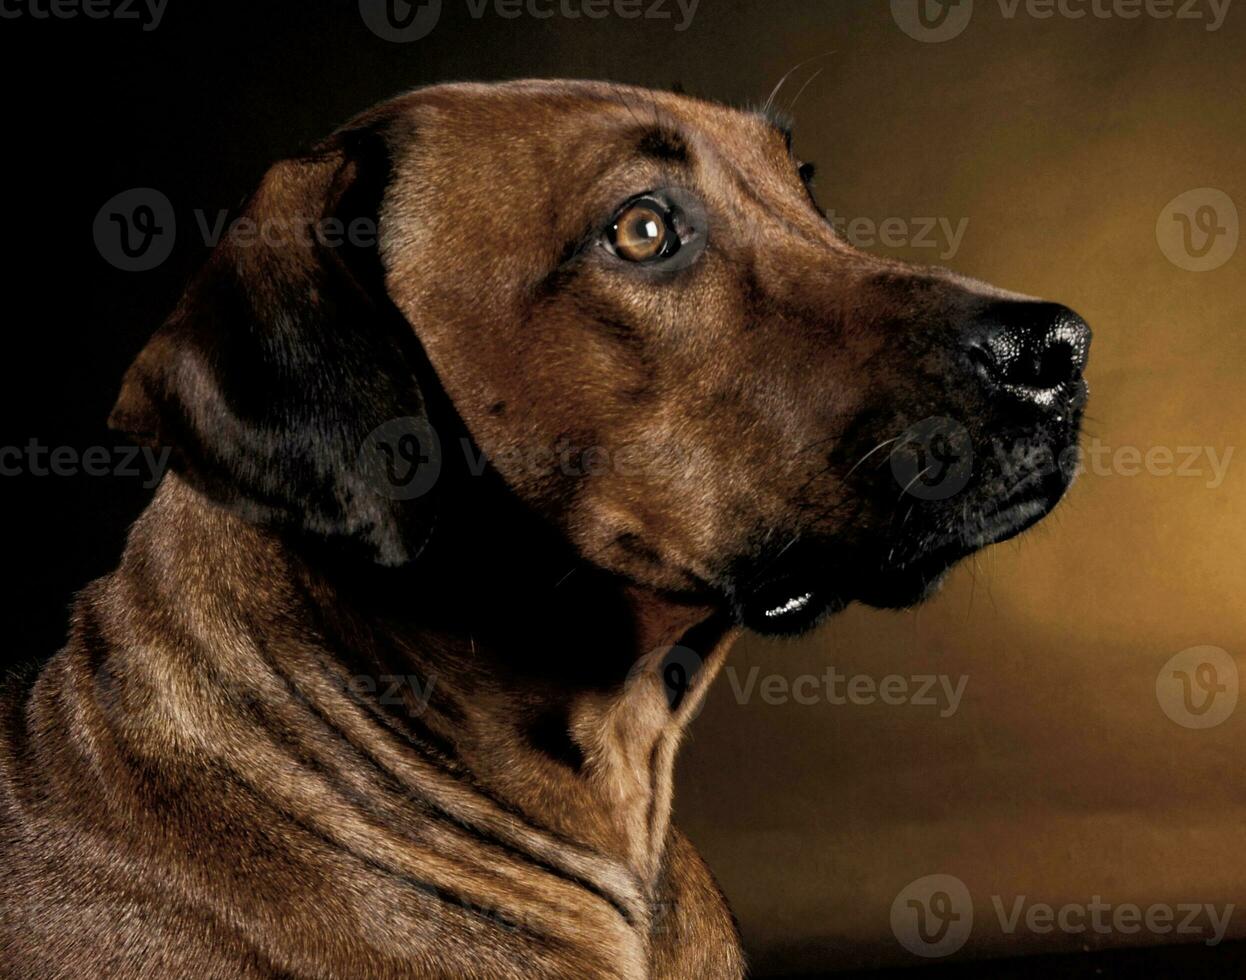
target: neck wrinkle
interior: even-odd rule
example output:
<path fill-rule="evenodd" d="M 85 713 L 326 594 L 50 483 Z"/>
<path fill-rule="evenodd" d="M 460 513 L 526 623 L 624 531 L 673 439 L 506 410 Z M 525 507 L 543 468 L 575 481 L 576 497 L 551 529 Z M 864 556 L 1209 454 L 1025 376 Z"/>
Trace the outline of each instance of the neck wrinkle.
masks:
<path fill-rule="evenodd" d="M 490 563 L 444 561 L 400 570 L 347 566 L 295 547 L 275 533 L 245 523 L 172 478 L 152 508 L 177 510 L 174 520 L 143 523 L 175 529 L 179 539 L 158 549 L 193 551 L 196 586 L 211 593 L 220 635 L 233 636 L 232 648 L 256 650 L 253 680 L 237 665 L 230 672 L 233 683 L 270 683 L 273 675 L 304 693 L 322 731 L 333 728 L 352 748 L 356 765 L 373 772 L 377 798 L 394 794 L 426 795 L 447 814 L 593 887 L 634 924 L 645 923 L 668 837 L 676 749 L 738 632 L 720 611 L 679 601 L 586 568 L 567 578 L 548 562 L 531 561 L 523 572 L 508 555 L 489 555 Z M 661 672 L 673 647 L 690 648 L 695 666 L 675 699 Z"/>
<path fill-rule="evenodd" d="M 559 677 L 567 649 L 574 648 L 584 657 L 614 660 L 619 652 L 608 640 L 585 637 L 550 615 L 544 629 L 527 624 L 507 635 L 383 623 L 370 662 L 385 676 L 416 677 L 423 686 L 423 698 L 413 705 L 414 686 L 402 687 L 402 704 L 376 705 L 408 739 L 436 745 L 439 752 L 476 785 L 534 826 L 627 868 L 645 894 L 650 895 L 659 872 L 669 826 L 675 758 L 685 727 L 696 714 L 738 631 L 712 610 L 674 605 L 640 589 L 624 589 L 628 621 L 601 622 L 599 633 L 629 636 L 628 669 L 611 678 Z M 692 649 L 698 666 L 675 702 L 662 670 L 675 648 Z M 515 665 L 516 654 L 530 656 L 534 663 Z"/>

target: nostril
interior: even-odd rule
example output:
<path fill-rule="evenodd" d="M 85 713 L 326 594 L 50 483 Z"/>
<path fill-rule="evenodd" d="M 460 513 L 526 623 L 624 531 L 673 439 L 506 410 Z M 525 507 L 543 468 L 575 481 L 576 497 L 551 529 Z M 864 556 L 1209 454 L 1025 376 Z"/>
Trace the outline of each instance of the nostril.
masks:
<path fill-rule="evenodd" d="M 998 368 L 995 358 L 988 347 L 983 344 L 975 343 L 968 346 L 968 355 L 970 362 L 974 369 L 988 381 L 994 381 Z"/>
<path fill-rule="evenodd" d="M 1033 364 L 1033 373 L 1030 379 L 1018 378 L 1019 382 L 1040 389 L 1049 389 L 1057 387 L 1073 379 L 1079 370 L 1073 345 L 1064 341 L 1058 340 L 1040 351 Z"/>

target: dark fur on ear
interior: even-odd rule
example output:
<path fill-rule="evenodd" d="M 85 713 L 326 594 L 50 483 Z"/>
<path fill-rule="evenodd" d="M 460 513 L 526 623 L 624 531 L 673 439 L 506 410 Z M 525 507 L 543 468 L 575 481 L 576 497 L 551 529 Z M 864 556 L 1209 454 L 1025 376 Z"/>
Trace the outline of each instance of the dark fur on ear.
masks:
<path fill-rule="evenodd" d="M 389 154 L 382 135 L 371 127 L 341 131 L 304 157 L 281 162 L 270 169 L 242 212 L 243 223 L 232 225 L 171 315 L 130 367 L 109 423 L 143 443 L 171 447 L 173 467 L 195 487 L 249 519 L 322 537 L 359 541 L 383 564 L 403 564 L 419 552 L 430 526 L 430 496 L 378 483 L 378 449 L 393 455 L 395 442 L 415 439 L 425 461 L 435 451 L 417 371 L 424 358 L 412 331 L 387 297 L 375 244 L 378 207 L 389 175 Z M 386 446 L 368 435 L 388 422 Z"/>

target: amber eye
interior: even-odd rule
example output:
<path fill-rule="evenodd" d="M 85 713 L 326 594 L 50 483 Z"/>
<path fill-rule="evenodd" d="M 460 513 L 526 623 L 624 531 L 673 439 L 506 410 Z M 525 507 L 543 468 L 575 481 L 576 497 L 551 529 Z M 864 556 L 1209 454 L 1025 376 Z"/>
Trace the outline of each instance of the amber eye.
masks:
<path fill-rule="evenodd" d="M 611 245 L 616 254 L 627 261 L 636 262 L 645 262 L 671 255 L 679 248 L 679 237 L 669 226 L 666 211 L 655 201 L 638 201 L 626 207 L 611 226 L 609 236 Z"/>

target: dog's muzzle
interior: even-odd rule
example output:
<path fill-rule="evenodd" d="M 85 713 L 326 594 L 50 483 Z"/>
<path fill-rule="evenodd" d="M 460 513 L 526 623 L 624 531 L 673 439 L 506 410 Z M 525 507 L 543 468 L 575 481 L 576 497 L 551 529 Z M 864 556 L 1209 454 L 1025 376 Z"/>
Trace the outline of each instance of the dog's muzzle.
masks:
<path fill-rule="evenodd" d="M 994 299 L 966 314 L 931 356 L 939 371 L 913 369 L 913 378 L 900 389 L 880 394 L 864 425 L 839 449 L 857 514 L 848 527 L 828 536 L 814 527 L 789 536 L 780 553 L 754 557 L 734 594 L 737 616 L 748 626 L 762 633 L 799 633 L 853 600 L 888 609 L 908 606 L 929 597 L 953 565 L 978 549 L 1018 535 L 1050 512 L 1068 489 L 1076 469 L 1078 432 L 1088 389 L 1083 376 L 1092 337 L 1082 317 L 1058 303 Z M 879 427 L 878 419 L 896 419 Z"/>

